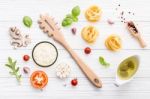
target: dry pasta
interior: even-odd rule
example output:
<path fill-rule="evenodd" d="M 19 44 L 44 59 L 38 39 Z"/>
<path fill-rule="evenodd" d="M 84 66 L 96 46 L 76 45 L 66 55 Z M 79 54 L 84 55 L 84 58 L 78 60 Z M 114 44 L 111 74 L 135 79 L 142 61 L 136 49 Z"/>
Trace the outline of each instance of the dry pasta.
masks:
<path fill-rule="evenodd" d="M 115 35 L 112 35 L 108 37 L 105 42 L 106 47 L 110 50 L 115 51 L 119 50 L 121 47 L 121 40 L 119 36 Z"/>
<path fill-rule="evenodd" d="M 90 21 L 95 22 L 99 20 L 101 16 L 102 11 L 101 10 L 98 6 L 94 5 L 90 7 L 86 10 L 85 15 L 85 16 L 89 22 Z"/>
<path fill-rule="evenodd" d="M 83 28 L 81 33 L 82 37 L 86 42 L 91 43 L 95 42 L 96 39 L 98 35 L 99 34 L 97 29 L 95 27 L 91 26 L 87 26 Z"/>

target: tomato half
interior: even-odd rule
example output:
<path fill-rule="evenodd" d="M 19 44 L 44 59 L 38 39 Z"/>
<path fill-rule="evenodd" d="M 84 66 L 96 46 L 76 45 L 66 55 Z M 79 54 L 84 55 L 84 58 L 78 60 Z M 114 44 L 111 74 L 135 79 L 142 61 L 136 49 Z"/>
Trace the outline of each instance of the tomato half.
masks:
<path fill-rule="evenodd" d="M 43 71 L 37 71 L 33 72 L 30 78 L 31 83 L 34 88 L 40 89 L 44 88 L 47 84 L 48 82 L 48 78 L 47 74 Z"/>

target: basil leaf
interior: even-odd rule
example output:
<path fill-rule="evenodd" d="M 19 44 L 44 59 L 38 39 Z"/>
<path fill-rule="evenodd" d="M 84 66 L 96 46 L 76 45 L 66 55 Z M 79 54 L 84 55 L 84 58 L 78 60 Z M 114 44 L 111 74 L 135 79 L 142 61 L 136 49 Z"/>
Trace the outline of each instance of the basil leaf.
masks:
<path fill-rule="evenodd" d="M 70 26 L 73 22 L 77 22 L 78 21 L 78 17 L 80 14 L 80 7 L 79 6 L 75 6 L 72 10 L 71 14 L 67 14 L 65 18 L 63 19 L 62 24 L 63 27 Z"/>
<path fill-rule="evenodd" d="M 106 62 L 104 58 L 100 56 L 99 59 L 100 64 L 106 67 L 110 66 L 110 64 Z"/>
<path fill-rule="evenodd" d="M 75 16 L 75 17 L 80 15 L 80 7 L 79 6 L 75 6 L 72 10 L 72 15 Z"/>
<path fill-rule="evenodd" d="M 67 26 L 67 21 L 65 20 L 62 21 L 62 26 L 65 26 L 63 27 Z"/>
<path fill-rule="evenodd" d="M 71 18 L 65 18 L 65 20 L 67 23 L 67 25 L 71 25 L 73 21 Z"/>
<path fill-rule="evenodd" d="M 65 18 L 62 22 L 62 26 L 65 26 L 63 27 L 71 25 L 73 21 L 71 18 Z"/>
<path fill-rule="evenodd" d="M 77 22 L 78 21 L 78 17 L 74 16 L 70 14 L 69 14 L 65 16 L 67 17 L 65 18 L 69 18 L 73 20 L 73 22 Z"/>
<path fill-rule="evenodd" d="M 28 16 L 24 16 L 23 21 L 23 22 L 25 26 L 30 28 L 32 24 L 32 19 Z"/>

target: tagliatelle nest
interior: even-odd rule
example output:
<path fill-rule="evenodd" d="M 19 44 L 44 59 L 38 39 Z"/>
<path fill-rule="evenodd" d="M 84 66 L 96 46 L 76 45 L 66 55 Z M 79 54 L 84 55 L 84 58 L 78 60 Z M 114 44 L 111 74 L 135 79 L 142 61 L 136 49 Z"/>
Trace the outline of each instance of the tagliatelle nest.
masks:
<path fill-rule="evenodd" d="M 71 68 L 68 64 L 64 63 L 60 63 L 56 68 L 56 74 L 60 79 L 64 79 L 68 77 L 71 71 Z"/>
<path fill-rule="evenodd" d="M 95 22 L 99 20 L 101 16 L 102 13 L 101 8 L 97 7 L 99 6 L 94 5 L 90 7 L 86 10 L 85 14 L 85 18 L 86 17 L 88 21 Z"/>
<path fill-rule="evenodd" d="M 99 32 L 98 31 L 94 26 L 87 26 L 83 28 L 81 32 L 82 37 L 86 42 L 91 43 L 95 42 L 97 37 L 98 37 Z"/>
<path fill-rule="evenodd" d="M 108 37 L 105 42 L 106 47 L 110 50 L 115 51 L 119 51 L 117 50 L 121 49 L 122 46 L 120 37 L 116 35 L 112 35 Z"/>

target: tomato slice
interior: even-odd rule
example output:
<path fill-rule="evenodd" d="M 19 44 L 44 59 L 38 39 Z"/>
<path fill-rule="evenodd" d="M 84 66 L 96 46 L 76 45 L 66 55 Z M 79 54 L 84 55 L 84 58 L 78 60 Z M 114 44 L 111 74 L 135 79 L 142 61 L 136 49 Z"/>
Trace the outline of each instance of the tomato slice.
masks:
<path fill-rule="evenodd" d="M 43 88 L 47 85 L 48 81 L 48 77 L 47 74 L 43 71 L 36 71 L 34 72 L 33 72 L 30 78 L 30 81 L 33 87 L 38 89 L 42 89 Z"/>

